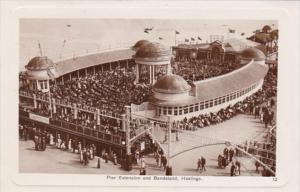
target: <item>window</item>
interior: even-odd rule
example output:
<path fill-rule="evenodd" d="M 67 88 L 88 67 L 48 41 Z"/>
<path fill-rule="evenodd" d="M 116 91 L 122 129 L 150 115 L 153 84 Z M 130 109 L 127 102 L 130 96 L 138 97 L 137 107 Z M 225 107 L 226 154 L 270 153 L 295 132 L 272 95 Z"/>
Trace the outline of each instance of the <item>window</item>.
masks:
<path fill-rule="evenodd" d="M 225 95 L 222 99 L 222 103 L 225 103 L 226 102 L 226 98 Z"/>
<path fill-rule="evenodd" d="M 40 89 L 44 89 L 43 82 L 43 81 L 38 82 L 40 83 Z"/>
<path fill-rule="evenodd" d="M 218 98 L 218 104 L 221 104 L 222 102 L 222 98 Z"/>
<path fill-rule="evenodd" d="M 200 110 L 204 109 L 204 102 L 201 102 L 200 105 Z"/>
<path fill-rule="evenodd" d="M 191 105 L 189 107 L 189 112 L 193 112 L 194 111 L 194 107 L 195 106 Z"/>
<path fill-rule="evenodd" d="M 209 106 L 209 101 L 205 101 L 205 108 L 208 108 Z"/>
<path fill-rule="evenodd" d="M 184 114 L 187 114 L 188 112 L 188 106 L 184 106 Z"/>
<path fill-rule="evenodd" d="M 214 104 L 214 105 L 218 105 L 218 99 L 219 98 L 215 99 Z"/>
<path fill-rule="evenodd" d="M 199 111 L 199 105 L 197 103 L 195 106 L 195 111 Z"/>
<path fill-rule="evenodd" d="M 213 107 L 213 100 L 210 100 L 209 107 Z"/>
<path fill-rule="evenodd" d="M 174 115 L 178 115 L 178 107 L 174 107 Z"/>
<path fill-rule="evenodd" d="M 227 101 L 230 101 L 230 98 L 228 94 L 227 97 Z"/>
<path fill-rule="evenodd" d="M 172 107 L 168 107 L 168 114 L 171 115 L 172 113 Z"/>
<path fill-rule="evenodd" d="M 179 107 L 179 115 L 182 115 L 182 107 Z"/>
<path fill-rule="evenodd" d="M 163 114 L 166 115 L 167 115 L 167 107 L 163 107 Z"/>
<path fill-rule="evenodd" d="M 161 113 L 161 107 L 158 107 L 158 114 L 160 117 Z"/>
<path fill-rule="evenodd" d="M 44 81 L 44 88 L 47 89 L 47 81 Z"/>
<path fill-rule="evenodd" d="M 233 99 L 237 98 L 236 97 L 236 93 L 233 94 Z"/>

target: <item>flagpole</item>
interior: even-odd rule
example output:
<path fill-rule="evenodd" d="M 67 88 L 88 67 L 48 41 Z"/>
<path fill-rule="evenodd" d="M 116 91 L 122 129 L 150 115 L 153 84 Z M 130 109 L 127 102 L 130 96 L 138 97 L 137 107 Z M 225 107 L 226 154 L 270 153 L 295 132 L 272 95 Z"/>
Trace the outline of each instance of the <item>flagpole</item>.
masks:
<path fill-rule="evenodd" d="M 177 34 L 175 29 L 175 47 L 177 44 Z"/>

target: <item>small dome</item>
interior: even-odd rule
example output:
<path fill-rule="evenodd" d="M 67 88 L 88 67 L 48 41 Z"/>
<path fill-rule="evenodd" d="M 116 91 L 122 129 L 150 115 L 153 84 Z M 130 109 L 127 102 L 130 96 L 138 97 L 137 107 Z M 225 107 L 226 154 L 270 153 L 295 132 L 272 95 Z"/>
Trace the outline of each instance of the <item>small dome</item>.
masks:
<path fill-rule="evenodd" d="M 157 80 L 153 87 L 153 91 L 161 93 L 169 93 L 174 94 L 178 93 L 182 93 L 190 91 L 191 87 L 182 77 L 178 75 L 170 74 L 171 75 L 166 75 Z"/>
<path fill-rule="evenodd" d="M 52 60 L 51 61 L 48 57 L 44 56 L 40 56 L 42 57 L 36 57 L 32 58 L 26 66 L 27 69 L 30 70 L 42 70 L 47 69 L 52 67 L 53 68 L 55 66 Z"/>
<path fill-rule="evenodd" d="M 136 50 L 146 45 L 146 44 L 151 43 L 147 40 L 139 40 L 138 43 L 137 41 L 133 47 L 133 49 L 137 49 Z"/>
<path fill-rule="evenodd" d="M 260 50 L 256 48 L 248 48 L 242 51 L 242 59 L 246 59 L 251 60 L 249 59 L 254 59 L 254 61 L 261 61 L 266 59 L 264 58 L 266 58 L 264 53 Z"/>
<path fill-rule="evenodd" d="M 170 59 L 171 55 L 171 51 L 166 47 L 163 45 L 159 43 L 149 43 L 145 45 L 138 50 L 135 56 L 136 59 L 151 60 L 161 60 Z"/>
<path fill-rule="evenodd" d="M 271 31 L 271 27 L 269 25 L 265 25 L 262 29 L 262 32 L 267 33 L 270 31 Z"/>

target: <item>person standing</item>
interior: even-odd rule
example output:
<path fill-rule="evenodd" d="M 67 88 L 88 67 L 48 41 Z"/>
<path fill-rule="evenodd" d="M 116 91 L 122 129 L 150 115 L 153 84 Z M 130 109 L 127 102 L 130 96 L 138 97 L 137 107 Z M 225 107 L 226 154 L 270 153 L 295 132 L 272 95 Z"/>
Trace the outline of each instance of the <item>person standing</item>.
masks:
<path fill-rule="evenodd" d="M 116 153 L 113 153 L 113 161 L 114 165 L 117 165 L 117 157 Z"/>
<path fill-rule="evenodd" d="M 204 171 L 206 171 L 205 164 L 206 166 L 206 160 L 202 155 L 201 157 L 201 172 Z"/>
<path fill-rule="evenodd" d="M 50 145 L 54 145 L 55 144 L 54 139 L 54 138 L 53 134 L 50 134 Z"/>
<path fill-rule="evenodd" d="M 80 155 L 80 163 L 83 163 L 83 151 L 81 150 L 79 151 Z"/>
<path fill-rule="evenodd" d="M 222 168 L 222 157 L 219 153 L 218 158 L 218 168 Z"/>
<path fill-rule="evenodd" d="M 260 165 L 258 161 L 256 161 L 255 164 L 256 169 L 256 173 L 259 173 L 259 167 Z"/>
<path fill-rule="evenodd" d="M 71 150 L 71 152 L 73 147 L 72 144 L 72 139 L 69 139 L 68 144 L 68 150 Z"/>
<path fill-rule="evenodd" d="M 233 162 L 230 169 L 230 176 L 234 176 L 235 174 L 235 170 L 236 168 Z"/>
<path fill-rule="evenodd" d="M 197 165 L 197 171 L 201 171 L 201 166 L 202 162 L 201 164 L 201 158 L 198 158 Z"/>
<path fill-rule="evenodd" d="M 226 168 L 227 164 L 227 161 L 225 157 L 223 155 L 222 157 L 222 167 L 225 168 Z"/>
<path fill-rule="evenodd" d="M 104 157 L 105 161 L 105 163 L 108 163 L 108 153 L 105 153 Z"/>
<path fill-rule="evenodd" d="M 231 148 L 229 151 L 229 161 L 231 162 L 234 154 L 234 150 Z"/>
<path fill-rule="evenodd" d="M 19 124 L 19 139 L 22 139 L 23 137 L 23 129 L 24 131 L 23 125 Z"/>
<path fill-rule="evenodd" d="M 236 161 L 235 166 L 236 164 L 236 171 L 238 174 L 239 176 L 240 174 L 240 169 L 241 165 L 239 161 Z"/>

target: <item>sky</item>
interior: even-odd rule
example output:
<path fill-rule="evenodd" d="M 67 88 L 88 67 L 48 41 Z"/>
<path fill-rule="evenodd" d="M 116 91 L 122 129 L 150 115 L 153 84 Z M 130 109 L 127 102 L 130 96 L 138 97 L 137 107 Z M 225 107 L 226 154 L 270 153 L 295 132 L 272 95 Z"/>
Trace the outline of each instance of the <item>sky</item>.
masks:
<path fill-rule="evenodd" d="M 183 42 L 185 38 L 194 38 L 201 37 L 203 43 L 210 40 L 210 35 L 223 35 L 224 39 L 233 38 L 245 38 L 253 34 L 253 30 L 260 29 L 265 25 L 270 25 L 273 29 L 278 28 L 278 21 L 270 20 L 188 20 L 136 19 L 21 19 L 20 24 L 20 70 L 24 70 L 24 66 L 28 63 L 31 58 L 42 55 L 46 56 L 55 61 L 61 58 L 71 57 L 77 55 L 112 49 L 123 48 L 133 46 L 138 40 L 145 39 L 151 41 L 162 43 L 167 46 L 171 46 L 175 44 L 175 30 L 181 33 L 176 36 L 176 43 Z M 153 26 L 153 30 L 148 34 L 143 31 L 145 27 L 149 28 Z M 228 32 L 228 28 L 236 30 L 234 34 Z M 246 33 L 242 37 L 241 33 Z M 159 36 L 164 39 L 159 40 Z"/>

